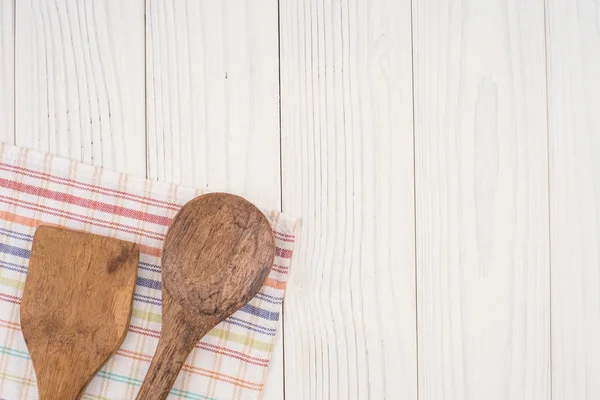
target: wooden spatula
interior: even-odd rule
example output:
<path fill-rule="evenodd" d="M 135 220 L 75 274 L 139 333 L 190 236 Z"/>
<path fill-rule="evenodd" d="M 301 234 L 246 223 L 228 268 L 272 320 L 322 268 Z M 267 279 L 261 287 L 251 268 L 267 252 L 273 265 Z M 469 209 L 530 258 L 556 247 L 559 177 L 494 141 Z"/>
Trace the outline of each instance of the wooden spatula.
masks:
<path fill-rule="evenodd" d="M 22 330 L 36 373 L 40 400 L 69 400 L 79 398 L 88 382 L 111 354 L 117 350 L 125 337 L 130 318 L 139 257 L 138 245 L 111 238 L 54 227 L 40 226 L 35 232 L 20 312 Z"/>
<path fill-rule="evenodd" d="M 231 194 L 215 193 L 200 196 L 187 203 L 178 213 L 169 229 L 164 243 L 161 268 L 162 276 L 162 330 L 157 350 L 137 398 L 145 400 L 166 398 L 185 360 L 200 338 L 216 325 L 248 302 L 260 289 L 269 273 L 274 259 L 275 245 L 272 229 L 266 217 L 252 204 L 240 197 Z"/>

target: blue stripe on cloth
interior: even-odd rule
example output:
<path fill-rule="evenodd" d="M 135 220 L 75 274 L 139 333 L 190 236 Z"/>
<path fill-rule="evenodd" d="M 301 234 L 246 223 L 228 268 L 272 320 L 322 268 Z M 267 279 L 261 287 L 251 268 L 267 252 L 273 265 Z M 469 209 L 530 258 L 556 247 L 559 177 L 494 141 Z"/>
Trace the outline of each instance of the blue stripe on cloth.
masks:
<path fill-rule="evenodd" d="M 22 273 L 27 273 L 27 267 L 16 264 L 3 261 L 0 261 L 0 267 L 10 270 Z"/>
<path fill-rule="evenodd" d="M 6 236 L 16 239 L 27 241 L 31 241 L 33 240 L 33 236 L 31 235 L 25 234 L 15 231 L 8 230 L 3 228 L 0 228 L 0 233 L 2 233 Z"/>
<path fill-rule="evenodd" d="M 147 270 L 155 272 L 160 272 L 160 267 L 157 265 L 150 264 L 145 262 L 139 262 L 139 263 L 138 267 L 141 269 Z"/>
<path fill-rule="evenodd" d="M 278 321 L 279 319 L 279 312 L 274 312 L 262 309 L 257 307 L 250 304 L 246 304 L 239 310 L 241 310 L 268 320 Z"/>
<path fill-rule="evenodd" d="M 275 333 L 269 332 L 266 330 L 267 328 L 260 327 L 256 328 L 249 326 L 250 324 L 245 321 L 237 319 L 233 320 L 234 319 L 230 318 L 225 321 L 233 325 L 240 326 L 240 327 L 254 331 L 258 333 L 267 335 L 271 336 L 275 336 Z"/>
<path fill-rule="evenodd" d="M 280 313 L 263 309 L 246 303 L 240 310 L 267 320 L 278 321 Z M 1 243 L 0 244 L 0 253 L 9 254 L 28 259 L 32 252 L 29 250 Z M 160 281 L 141 277 L 137 277 L 136 282 L 137 285 L 153 289 L 162 290 L 162 285 Z M 0 262 L 0 267 L 2 268 L 25 273 L 26 271 L 26 267 L 22 267 L 16 264 L 5 262 Z M 138 301 L 145 302 L 150 304 L 161 305 L 160 299 L 135 294 L 138 296 Z M 277 298 L 262 293 L 258 293 L 257 297 L 271 303 L 275 302 L 266 300 L 266 298 L 275 299 Z M 0 236 L 7 236 L 7 232 L 0 232 Z M 146 265 L 152 266 L 151 264 L 143 263 Z"/>
<path fill-rule="evenodd" d="M 161 306 L 161 302 L 159 301 L 153 300 L 153 298 L 147 296 L 143 296 L 136 294 L 134 295 L 134 299 L 141 302 L 159 306 Z"/>
<path fill-rule="evenodd" d="M 257 293 L 256 297 L 272 304 L 281 304 L 282 302 L 282 298 L 278 298 L 264 294 L 259 292 L 260 293 Z"/>
<path fill-rule="evenodd" d="M 155 280 L 141 277 L 137 277 L 136 284 L 140 286 L 148 287 L 148 288 L 161 290 L 162 289 L 162 285 L 160 281 Z"/>
<path fill-rule="evenodd" d="M 263 326 L 259 325 L 258 325 L 232 316 L 227 319 L 228 322 L 235 324 L 244 324 L 248 325 L 247 328 L 255 330 L 252 327 L 266 331 L 264 333 L 269 335 L 274 336 L 276 332 L 276 329 L 271 328 L 267 328 Z"/>
<path fill-rule="evenodd" d="M 280 301 L 282 300 L 282 297 L 273 296 L 261 293 L 262 296 L 265 297 L 266 297 L 273 300 Z"/>
<path fill-rule="evenodd" d="M 24 258 L 29 258 L 31 254 L 31 251 L 29 250 L 17 247 L 2 243 L 0 243 L 0 252 Z"/>

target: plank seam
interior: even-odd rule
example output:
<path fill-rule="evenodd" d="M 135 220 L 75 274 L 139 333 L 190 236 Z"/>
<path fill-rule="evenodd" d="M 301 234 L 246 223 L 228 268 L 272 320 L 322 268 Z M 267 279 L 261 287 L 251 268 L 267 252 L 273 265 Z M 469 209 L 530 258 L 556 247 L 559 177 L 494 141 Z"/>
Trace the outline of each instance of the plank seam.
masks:
<path fill-rule="evenodd" d="M 551 219 L 552 215 L 551 210 L 551 192 L 550 187 L 551 183 L 550 172 L 550 124 L 549 117 L 548 72 L 548 43 L 547 4 L 545 0 L 542 0 L 543 4 L 544 49 L 545 76 L 546 118 L 547 160 L 547 191 L 548 227 L 548 263 L 549 273 L 548 277 L 549 309 L 549 356 L 550 400 L 553 400 L 553 354 L 552 350 L 553 346 L 552 323 L 552 252 Z"/>
<path fill-rule="evenodd" d="M 410 0 L 410 13 L 411 53 L 411 81 L 412 103 L 413 151 L 413 215 L 414 227 L 413 231 L 414 237 L 414 279 L 415 313 L 415 333 L 416 389 L 416 399 L 420 400 L 419 386 L 419 346 L 418 317 L 419 313 L 418 300 L 418 284 L 417 241 L 417 207 L 416 184 L 416 134 L 415 111 L 415 71 L 414 48 L 413 0 Z"/>

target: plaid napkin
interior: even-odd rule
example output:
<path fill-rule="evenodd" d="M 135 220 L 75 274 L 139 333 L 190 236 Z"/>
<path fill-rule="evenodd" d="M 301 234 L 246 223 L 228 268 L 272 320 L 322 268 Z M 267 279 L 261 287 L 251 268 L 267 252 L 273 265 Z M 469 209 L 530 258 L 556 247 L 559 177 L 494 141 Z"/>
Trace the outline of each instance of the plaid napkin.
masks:
<path fill-rule="evenodd" d="M 203 192 L 134 177 L 10 145 L 0 144 L 0 399 L 38 399 L 34 370 L 20 329 L 19 306 L 23 290 L 34 231 L 39 224 L 58 225 L 139 243 L 141 252 L 137 282 L 129 331 L 120 349 L 106 362 L 87 387 L 82 399 L 134 399 L 144 378 L 157 345 L 161 327 L 161 291 L 160 258 L 163 239 L 170 222 L 182 204 Z M 196 346 L 181 371 L 169 397 L 181 399 L 257 399 L 263 387 L 268 363 L 273 349 L 295 238 L 296 221 L 275 211 L 263 210 L 273 226 L 276 240 L 276 255 L 271 272 L 260 292 L 244 307 L 211 331 Z"/>

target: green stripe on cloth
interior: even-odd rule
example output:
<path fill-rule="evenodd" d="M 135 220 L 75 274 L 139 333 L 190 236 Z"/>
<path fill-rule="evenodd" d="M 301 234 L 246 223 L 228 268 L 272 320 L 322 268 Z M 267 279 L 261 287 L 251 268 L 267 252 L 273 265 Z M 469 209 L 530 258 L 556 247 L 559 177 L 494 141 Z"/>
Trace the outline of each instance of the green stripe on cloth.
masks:
<path fill-rule="evenodd" d="M 260 341 L 241 334 L 232 332 L 217 328 L 214 328 L 205 335 L 221 338 L 229 342 L 242 344 L 250 347 L 256 350 L 267 352 L 267 353 L 273 351 L 273 344 Z M 161 318 L 160 314 L 155 313 L 134 308 L 131 315 L 144 321 L 161 322 Z"/>
<path fill-rule="evenodd" d="M 11 279 L 10 278 L 0 277 L 0 285 L 6 286 L 14 288 L 21 290 L 24 288 L 25 282 L 23 281 Z"/>
<path fill-rule="evenodd" d="M 229 342 L 232 342 L 244 345 L 260 351 L 267 352 L 271 352 L 273 348 L 273 344 L 264 342 L 254 339 L 242 334 L 233 333 L 233 332 L 217 328 L 213 328 L 207 335 L 215 337 L 221 338 Z"/>
<path fill-rule="evenodd" d="M 154 322 L 161 323 L 161 319 L 162 319 L 160 314 L 133 308 L 132 317 L 134 317 L 140 319 L 144 321 L 149 321 Z"/>
<path fill-rule="evenodd" d="M 111 400 L 111 399 L 104 397 L 96 395 L 88 394 L 84 394 L 83 396 L 82 394 L 81 400 Z"/>
<path fill-rule="evenodd" d="M 273 343 L 268 343 L 254 339 L 242 334 L 238 334 L 218 328 L 214 328 L 206 334 L 209 336 L 217 337 L 229 342 L 232 342 L 244 345 L 263 352 L 271 352 L 273 349 Z M 148 321 L 160 323 L 161 321 L 161 315 L 157 313 L 133 308 L 132 316 L 144 321 Z"/>
<path fill-rule="evenodd" d="M 28 352 L 22 351 L 4 346 L 0 346 L 0 353 L 6 354 L 8 355 L 17 357 L 29 360 L 31 358 L 30 357 Z"/>
<path fill-rule="evenodd" d="M 15 382 L 26 386 L 32 387 L 36 386 L 36 382 L 35 379 L 30 379 L 22 377 L 15 375 L 0 372 L 0 378 L 3 380 Z"/>

